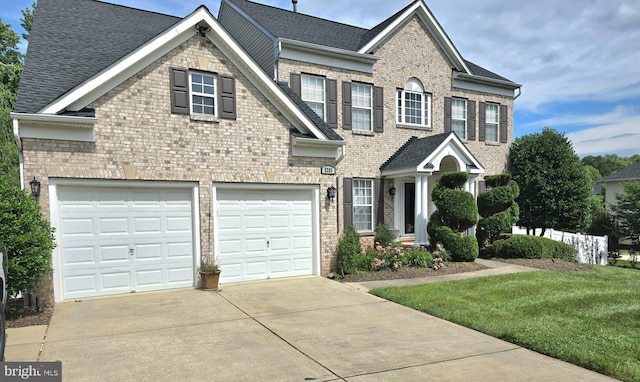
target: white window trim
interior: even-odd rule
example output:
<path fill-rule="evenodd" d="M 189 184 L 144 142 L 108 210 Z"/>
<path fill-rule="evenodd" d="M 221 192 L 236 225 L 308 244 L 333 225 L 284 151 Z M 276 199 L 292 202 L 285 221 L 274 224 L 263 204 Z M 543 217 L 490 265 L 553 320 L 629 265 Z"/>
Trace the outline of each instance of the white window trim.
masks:
<path fill-rule="evenodd" d="M 352 85 L 352 130 L 362 132 L 373 132 L 373 85 L 364 83 L 355 83 L 355 81 Z M 356 106 L 353 100 L 353 93 L 354 95 L 353 86 L 361 86 L 368 87 L 369 91 L 369 95 L 370 105 L 369 107 L 364 107 Z M 370 119 L 369 128 L 367 129 L 363 129 L 357 128 L 355 121 L 356 120 L 355 115 L 356 110 L 369 110 Z"/>
<path fill-rule="evenodd" d="M 190 115 L 202 116 L 217 117 L 218 115 L 218 107 L 217 98 L 218 86 L 217 82 L 218 78 L 216 74 L 214 73 L 198 71 L 189 71 L 189 109 Z M 194 92 L 192 88 L 193 81 L 192 80 L 192 75 L 198 75 L 212 77 L 213 79 L 213 87 L 214 91 L 213 95 L 205 93 Z M 194 112 L 193 107 L 193 96 L 198 96 L 213 99 L 213 104 L 214 114 L 202 113 L 198 113 Z"/>
<path fill-rule="evenodd" d="M 468 102 L 466 99 L 458 98 L 452 98 L 452 107 L 451 114 L 452 126 L 452 131 L 455 131 L 453 125 L 453 121 L 460 121 L 464 123 L 464 136 L 459 138 L 463 140 L 467 140 L 467 134 L 468 128 L 467 124 Z M 454 108 L 453 101 L 460 101 L 464 102 L 464 115 L 463 119 L 460 119 L 454 118 Z"/>
<path fill-rule="evenodd" d="M 415 127 L 424 128 L 431 128 L 432 104 L 432 98 L 431 93 L 423 92 L 418 92 L 402 89 L 398 89 L 397 95 L 398 95 L 400 103 L 400 111 L 396 110 L 397 118 L 396 120 L 398 125 Z M 421 102 L 422 108 L 423 122 L 422 124 L 418 124 L 406 122 L 406 116 L 405 112 L 406 108 L 405 99 L 405 93 L 419 94 L 423 97 L 423 101 Z"/>
<path fill-rule="evenodd" d="M 352 205 L 353 213 L 352 211 L 353 219 L 353 224 L 358 232 L 372 232 L 375 227 L 375 210 L 374 212 L 375 197 L 374 180 L 365 178 L 357 178 L 353 179 L 354 183 L 357 181 L 364 181 L 368 182 L 368 186 L 371 190 L 371 204 L 356 204 L 356 197 L 355 192 L 356 190 L 355 183 L 352 187 L 352 193 L 353 207 Z M 356 207 L 369 207 L 371 211 L 371 219 L 370 223 L 371 229 L 362 230 L 357 228 L 355 218 L 356 220 Z"/>
<path fill-rule="evenodd" d="M 326 121 L 327 108 L 326 95 L 326 78 L 322 76 L 308 74 L 302 73 L 301 76 L 301 97 L 304 102 L 308 104 L 311 103 L 318 104 L 322 104 L 323 112 L 322 120 Z M 305 76 L 307 78 L 314 78 L 322 80 L 322 101 L 305 99 L 303 95 L 304 95 L 304 88 L 305 90 L 304 81 Z"/>
<path fill-rule="evenodd" d="M 500 104 L 495 103 L 491 102 L 487 102 L 485 105 L 485 141 L 495 143 L 499 142 L 500 126 Z M 488 118 L 488 108 L 490 105 L 496 107 L 496 119 L 495 123 L 489 123 Z M 495 140 L 490 140 L 487 133 L 489 125 L 495 125 Z"/>

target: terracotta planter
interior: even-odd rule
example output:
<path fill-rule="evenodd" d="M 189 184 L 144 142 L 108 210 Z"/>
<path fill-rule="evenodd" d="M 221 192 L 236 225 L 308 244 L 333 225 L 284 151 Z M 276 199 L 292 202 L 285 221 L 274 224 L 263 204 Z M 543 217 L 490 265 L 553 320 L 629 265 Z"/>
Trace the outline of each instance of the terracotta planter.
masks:
<path fill-rule="evenodd" d="M 201 281 L 201 289 L 204 290 L 217 290 L 218 288 L 219 283 L 220 271 L 217 272 L 209 273 L 198 272 L 200 273 Z"/>

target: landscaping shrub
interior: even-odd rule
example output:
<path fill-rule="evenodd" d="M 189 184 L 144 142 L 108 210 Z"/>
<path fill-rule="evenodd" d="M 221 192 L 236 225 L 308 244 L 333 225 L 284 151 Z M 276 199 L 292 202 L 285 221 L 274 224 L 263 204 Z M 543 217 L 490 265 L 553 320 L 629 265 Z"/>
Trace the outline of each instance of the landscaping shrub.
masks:
<path fill-rule="evenodd" d="M 434 258 L 432 254 L 427 251 L 425 247 L 421 247 L 412 249 L 407 247 L 403 260 L 407 266 L 422 267 L 420 268 L 432 267 L 434 262 Z"/>
<path fill-rule="evenodd" d="M 7 248 L 8 258 L 7 291 L 9 295 L 15 295 L 19 293 L 31 293 L 37 288 L 42 278 L 50 272 L 51 251 L 54 247 L 54 232 L 49 223 L 42 215 L 39 206 L 35 200 L 23 190 L 11 185 L 4 177 L 0 177 L 0 237 Z"/>
<path fill-rule="evenodd" d="M 485 182 L 489 189 L 479 194 L 477 199 L 478 211 L 482 218 L 478 223 L 476 231 L 476 235 L 479 247 L 483 248 L 499 239 L 501 233 L 510 232 L 513 225 L 518 222 L 519 214 L 518 204 L 514 201 L 518 196 L 520 191 L 518 185 L 512 180 L 510 174 L 499 174 L 485 177 Z"/>
<path fill-rule="evenodd" d="M 361 254 L 362 250 L 360 242 L 360 236 L 354 226 L 347 226 L 344 232 L 338 243 L 337 252 L 337 266 L 338 270 L 342 275 L 355 273 L 358 269 L 358 259 Z"/>
<path fill-rule="evenodd" d="M 577 252 L 575 248 L 565 243 L 555 241 L 544 237 L 523 235 L 510 235 L 508 238 L 495 241 L 494 243 L 486 247 L 486 252 L 489 257 L 506 258 L 523 258 L 530 259 L 551 258 L 569 261 L 575 261 Z"/>
<path fill-rule="evenodd" d="M 387 225 L 385 224 L 378 224 L 375 229 L 375 235 L 374 242 L 375 242 L 384 247 L 391 244 L 393 240 L 392 237 L 391 233 Z"/>
<path fill-rule="evenodd" d="M 438 210 L 431 215 L 427 228 L 431 243 L 441 243 L 448 252 L 453 261 L 474 261 L 478 256 L 478 242 L 474 236 L 465 236 L 461 233 L 477 224 L 478 214 L 477 206 L 472 194 L 460 189 L 468 179 L 466 172 L 444 173 L 433 188 L 432 199 Z"/>

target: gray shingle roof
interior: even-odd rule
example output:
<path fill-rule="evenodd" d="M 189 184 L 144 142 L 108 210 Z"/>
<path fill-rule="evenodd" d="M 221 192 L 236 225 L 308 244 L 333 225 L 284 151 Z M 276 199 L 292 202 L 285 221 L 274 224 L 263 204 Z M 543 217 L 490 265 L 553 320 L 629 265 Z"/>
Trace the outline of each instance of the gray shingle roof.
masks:
<path fill-rule="evenodd" d="M 181 18 L 90 0 L 38 0 L 32 31 L 25 61 L 25 66 L 16 104 L 15 112 L 34 113 L 151 39 L 181 20 Z"/>
<path fill-rule="evenodd" d="M 448 132 L 422 138 L 412 137 L 394 154 L 379 168 L 383 171 L 388 171 L 406 169 L 414 169 L 440 146 L 454 132 Z"/>
<path fill-rule="evenodd" d="M 621 170 L 616 173 L 611 175 L 604 178 L 603 181 L 610 181 L 625 180 L 640 179 L 640 161 L 639 161 Z"/>
<path fill-rule="evenodd" d="M 287 10 L 246 0 L 227 0 L 235 4 L 254 19 L 258 23 L 276 37 L 283 38 L 356 52 L 368 43 L 414 4 L 411 3 L 390 17 L 371 29 L 361 28 Z M 506 81 L 511 81 L 469 61 L 465 60 L 473 75 Z"/>
<path fill-rule="evenodd" d="M 363 35 L 369 31 L 366 29 L 332 21 L 267 5 L 260 4 L 245 0 L 230 0 L 276 37 L 283 38 L 352 51 L 357 51 L 360 46 Z"/>
<path fill-rule="evenodd" d="M 344 139 L 339 135 L 331 128 L 309 107 L 307 103 L 302 100 L 298 95 L 294 93 L 292 89 L 291 90 L 286 82 L 277 82 L 278 85 L 297 106 L 314 124 L 329 140 L 340 141 Z M 298 136 L 303 136 L 301 135 L 295 135 Z M 311 136 L 308 137 L 312 138 Z"/>

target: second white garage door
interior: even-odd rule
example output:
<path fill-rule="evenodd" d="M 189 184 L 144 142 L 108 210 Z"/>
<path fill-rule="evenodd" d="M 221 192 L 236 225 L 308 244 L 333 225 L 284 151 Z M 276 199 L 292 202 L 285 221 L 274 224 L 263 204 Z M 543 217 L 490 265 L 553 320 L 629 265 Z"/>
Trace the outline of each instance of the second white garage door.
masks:
<path fill-rule="evenodd" d="M 217 189 L 217 212 L 216 237 L 218 261 L 222 268 L 221 283 L 307 275 L 311 275 L 314 271 L 312 190 L 257 190 Z"/>

